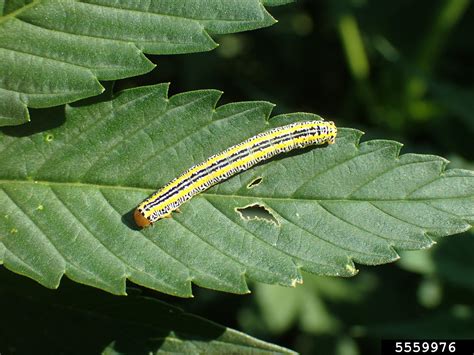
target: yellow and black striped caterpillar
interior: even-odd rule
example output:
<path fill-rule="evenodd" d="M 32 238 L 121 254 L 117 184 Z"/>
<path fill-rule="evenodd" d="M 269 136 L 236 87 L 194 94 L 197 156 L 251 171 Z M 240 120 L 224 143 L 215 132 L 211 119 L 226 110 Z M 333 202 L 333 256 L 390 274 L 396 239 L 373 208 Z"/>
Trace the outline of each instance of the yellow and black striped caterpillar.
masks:
<path fill-rule="evenodd" d="M 170 217 L 172 212 L 178 209 L 180 205 L 195 195 L 228 178 L 278 154 L 290 151 L 297 148 L 302 148 L 312 145 L 327 144 L 334 144 L 337 133 L 337 128 L 333 122 L 319 120 L 317 121 L 299 122 L 275 128 L 252 137 L 243 142 L 233 146 L 218 154 L 211 156 L 205 161 L 192 167 L 163 187 L 141 203 L 135 211 L 134 218 L 138 226 L 145 227 L 163 218 Z"/>

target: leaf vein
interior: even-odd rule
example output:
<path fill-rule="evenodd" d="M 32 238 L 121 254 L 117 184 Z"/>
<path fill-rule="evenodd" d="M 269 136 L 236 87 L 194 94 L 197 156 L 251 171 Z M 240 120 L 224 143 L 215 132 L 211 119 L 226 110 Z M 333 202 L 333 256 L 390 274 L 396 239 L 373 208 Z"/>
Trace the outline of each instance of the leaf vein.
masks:
<path fill-rule="evenodd" d="M 37 223 L 13 197 L 4 189 L 2 189 L 7 196 L 22 214 L 26 217 L 26 221 L 29 221 L 40 233 L 44 238 L 42 239 L 44 240 L 50 245 L 56 254 L 62 259 L 65 264 L 67 262 L 66 261 L 63 255 L 52 241 Z M 16 256 L 19 258 L 18 254 Z"/>
<path fill-rule="evenodd" d="M 309 177 L 303 181 L 300 185 L 291 195 L 294 196 L 294 195 L 299 193 L 301 189 L 302 189 L 315 178 L 339 166 L 349 162 L 352 160 L 362 156 L 367 155 L 378 152 L 378 151 L 389 148 L 389 147 L 385 146 L 377 149 L 373 151 L 371 151 L 361 154 L 356 154 L 346 159 L 330 166 L 324 170 L 319 171 Z"/>
<path fill-rule="evenodd" d="M 180 260 L 178 259 L 173 255 L 168 252 L 162 248 L 152 240 L 146 237 L 143 232 L 140 232 L 140 236 L 143 238 L 150 244 L 157 249 L 158 249 L 164 254 L 168 256 L 179 264 L 181 265 L 189 272 L 190 267 Z M 100 193 L 109 206 L 110 206 L 114 213 L 120 215 L 120 213 L 113 205 L 106 196 L 100 189 L 99 191 Z"/>
<path fill-rule="evenodd" d="M 273 207 L 271 208 L 273 208 L 288 222 L 296 227 L 301 230 L 312 235 L 318 239 L 327 243 L 337 248 L 337 249 L 341 249 L 351 253 L 351 252 L 370 256 L 376 255 L 381 256 L 381 255 L 376 254 L 372 253 L 368 253 L 361 251 L 351 249 L 345 246 L 339 245 L 333 241 L 329 239 L 325 238 L 318 234 L 302 226 L 297 224 L 290 219 L 290 218 L 285 216 L 281 211 Z"/>
<path fill-rule="evenodd" d="M 210 126 L 215 123 L 223 120 L 232 118 L 251 111 L 258 110 L 257 108 L 252 108 L 232 115 L 226 116 L 221 117 L 217 119 L 213 119 L 204 125 L 200 127 L 197 131 L 192 132 L 191 134 L 181 138 L 172 144 L 162 148 L 161 151 L 156 157 L 157 158 L 163 155 L 167 155 L 166 152 L 171 149 L 175 149 L 175 147 L 192 136 L 202 131 Z M 136 170 L 131 169 L 133 174 L 140 173 L 146 167 L 141 163 L 141 167 Z M 148 154 L 147 156 L 140 158 L 142 159 L 138 162 L 147 161 L 155 154 Z"/>
<path fill-rule="evenodd" d="M 372 177 L 370 177 L 370 179 L 354 189 L 352 192 L 347 195 L 347 198 L 349 198 L 362 188 L 367 185 L 386 174 L 395 170 L 401 167 L 405 166 L 423 164 L 427 162 L 421 162 L 417 161 L 419 162 L 410 162 L 402 164 L 400 164 L 400 163 L 388 168 L 388 169 L 381 172 Z M 437 179 L 440 176 L 436 177 L 433 181 Z"/>
<path fill-rule="evenodd" d="M 93 169 L 101 160 L 104 156 L 119 145 L 123 143 L 124 140 L 129 140 L 137 134 L 141 132 L 146 126 L 149 126 L 150 122 L 146 119 L 142 124 L 132 130 L 112 145 L 103 150 L 93 158 L 95 162 L 78 178 L 83 178 L 89 174 Z M 200 96 L 200 97 L 189 102 L 183 105 L 177 106 L 167 110 L 166 109 L 158 115 L 155 119 L 156 120 L 166 114 L 167 115 L 175 110 L 180 109 L 187 107 L 207 98 L 211 94 Z M 141 158 L 139 161 L 143 161 Z"/>
<path fill-rule="evenodd" d="M 227 257 L 235 262 L 240 265 L 244 267 L 244 268 L 243 272 L 246 273 L 246 265 L 230 254 L 225 253 L 224 251 L 218 248 L 214 245 L 210 243 L 206 240 L 203 238 L 197 233 L 191 229 L 185 224 L 176 218 L 173 220 L 191 233 L 191 234 L 195 236 L 200 240 L 208 245 L 219 253 L 226 257 Z"/>
<path fill-rule="evenodd" d="M 424 228 L 409 221 L 407 221 L 386 211 L 371 201 L 366 201 L 370 204 L 385 214 L 400 221 L 401 222 L 408 224 L 409 224 L 418 228 L 424 229 Z M 384 200 L 383 202 L 385 202 Z"/>
<path fill-rule="evenodd" d="M 295 258 L 299 260 L 299 261 L 308 262 L 314 263 L 314 261 L 303 258 L 301 256 L 293 255 L 286 251 L 276 246 L 261 238 L 260 238 L 255 234 L 249 231 L 237 223 L 226 215 L 220 208 L 213 204 L 210 200 L 206 198 L 207 203 L 208 202 L 218 211 L 228 220 L 239 228 L 248 233 L 256 239 L 265 244 L 276 250 L 289 257 L 293 260 Z M 326 266 L 330 266 L 329 265 L 322 263 L 317 262 L 319 263 L 318 264 Z M 295 263 L 295 267 L 297 268 L 297 266 Z"/>
<path fill-rule="evenodd" d="M 64 201 L 57 193 L 53 187 L 50 187 L 50 191 L 52 192 L 54 196 L 61 204 L 72 217 L 79 222 L 79 223 L 87 233 L 93 237 L 93 239 L 97 241 L 99 245 L 102 245 L 106 251 L 116 259 L 120 263 L 126 264 L 128 267 L 128 264 L 124 262 L 124 260 L 113 252 L 112 251 L 112 250 L 93 234 L 87 225 L 68 207 Z M 141 270 L 135 269 L 139 272 Z M 124 275 L 126 277 L 130 275 Z"/>
<path fill-rule="evenodd" d="M 103 121 L 110 116 L 118 113 L 118 111 L 125 109 L 140 100 L 143 100 L 150 96 L 155 94 L 152 92 L 128 101 L 116 106 L 114 105 L 110 105 L 109 112 L 106 113 L 105 117 L 102 118 L 102 120 L 96 119 L 92 124 L 88 125 L 86 129 L 80 134 L 74 136 L 72 140 L 68 142 L 69 147 L 74 148 L 76 147 L 78 141 L 81 140 L 83 135 L 87 133 L 96 128 L 97 125 L 103 124 Z M 52 150 L 48 157 L 39 167 L 35 169 L 38 173 L 50 160 L 53 154 L 55 158 L 59 156 L 58 152 Z M 61 156 L 63 157 L 69 154 L 69 150 L 64 148 L 61 151 Z"/>

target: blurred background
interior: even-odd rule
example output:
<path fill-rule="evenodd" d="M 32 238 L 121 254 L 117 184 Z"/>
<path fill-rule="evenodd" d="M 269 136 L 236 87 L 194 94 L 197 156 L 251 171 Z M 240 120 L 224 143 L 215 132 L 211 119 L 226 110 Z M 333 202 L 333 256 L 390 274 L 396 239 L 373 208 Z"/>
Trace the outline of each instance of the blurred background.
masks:
<path fill-rule="evenodd" d="M 280 22 L 267 29 L 215 38 L 221 46 L 212 52 L 187 55 L 150 57 L 158 67 L 146 75 L 116 82 L 113 90 L 171 81 L 170 95 L 190 90 L 213 88 L 225 91 L 219 104 L 247 100 L 266 100 L 276 104 L 274 114 L 303 111 L 312 112 L 333 120 L 340 126 L 357 128 L 367 133 L 363 139 L 392 139 L 404 143 L 403 151 L 441 155 L 451 161 L 450 167 L 474 169 L 474 6 L 470 0 L 301 0 L 293 4 L 268 9 Z M 178 299 L 143 289 L 145 295 L 161 299 L 208 319 L 305 354 L 335 354 L 339 355 L 378 354 L 381 338 L 433 338 L 437 339 L 474 338 L 474 232 L 443 238 L 431 250 L 401 253 L 402 259 L 396 263 L 374 267 L 359 266 L 360 273 L 351 279 L 319 277 L 305 273 L 304 283 L 295 289 L 251 283 L 252 294 L 243 296 L 221 293 L 194 287 L 194 299 Z M 65 279 L 61 288 L 71 287 Z"/>
<path fill-rule="evenodd" d="M 158 67 L 149 75 L 117 82 L 115 89 L 167 81 L 171 82 L 171 94 L 197 89 L 214 88 L 225 91 L 220 103 L 246 100 L 266 100 L 277 104 L 273 114 L 302 111 L 312 112 L 336 121 L 338 125 L 356 128 L 366 132 L 365 139 L 392 139 L 404 143 L 403 151 L 441 155 L 451 161 L 450 167 L 474 169 L 474 6 L 470 0 L 401 0 L 397 1 L 363 0 L 301 0 L 294 4 L 268 9 L 280 22 L 269 28 L 252 32 L 217 37 L 220 47 L 209 53 L 152 58 Z M 400 262 L 376 267 L 359 266 L 360 274 L 350 279 L 321 277 L 305 274 L 305 283 L 294 289 L 254 283 L 250 285 L 253 294 L 246 296 L 231 295 L 195 288 L 195 298 L 191 300 L 166 300 L 201 316 L 306 354 L 378 354 L 381 338 L 474 338 L 474 233 L 443 238 L 432 250 L 402 253 Z"/>

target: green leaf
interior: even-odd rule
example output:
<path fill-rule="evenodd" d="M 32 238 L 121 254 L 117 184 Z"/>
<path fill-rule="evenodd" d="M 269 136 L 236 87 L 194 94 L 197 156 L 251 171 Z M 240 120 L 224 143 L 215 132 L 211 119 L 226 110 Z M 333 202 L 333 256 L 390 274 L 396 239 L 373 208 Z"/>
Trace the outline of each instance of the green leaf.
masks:
<path fill-rule="evenodd" d="M 155 66 L 143 54 L 176 54 L 211 50 L 218 46 L 209 35 L 239 32 L 269 26 L 275 22 L 259 0 L 182 0 L 178 2 L 171 0 L 148 2 L 100 0 L 77 1 L 69 0 L 56 1 L 36 0 L 30 2 L 9 0 L 5 2 L 4 15 L 0 20 L 0 126 L 25 123 L 28 119 L 27 106 L 34 108 L 50 107 L 99 94 L 104 90 L 98 80 L 115 80 L 149 72 Z"/>
<path fill-rule="evenodd" d="M 246 278 L 266 283 L 293 286 L 302 282 L 301 269 L 321 275 L 351 276 L 358 272 L 353 262 L 375 265 L 398 260 L 397 250 L 427 248 L 433 244 L 432 239 L 469 230 L 474 219 L 474 172 L 457 169 L 445 170 L 446 160 L 435 156 L 411 154 L 399 155 L 400 144 L 392 141 L 376 140 L 360 143 L 361 131 L 341 128 L 335 145 L 308 149 L 283 156 L 242 173 L 196 197 L 184 205 L 174 218 L 160 221 L 152 228 L 137 231 L 130 213 L 148 195 L 191 166 L 224 149 L 264 130 L 298 120 L 318 119 L 316 115 L 299 113 L 268 118 L 273 106 L 266 102 L 244 102 L 215 107 L 221 93 L 213 90 L 193 91 L 167 98 L 167 85 L 157 85 L 124 91 L 112 101 L 77 108 L 67 107 L 65 123 L 57 128 L 20 137 L 22 131 L 6 128 L 0 139 L 0 243 L 5 247 L 3 262 L 8 269 L 30 277 L 49 287 L 57 287 L 63 274 L 76 281 L 123 295 L 127 278 L 138 284 L 175 295 L 191 296 L 191 283 L 207 288 L 238 293 L 248 293 Z M 273 220 L 243 217 L 242 208 L 260 205 Z"/>
<path fill-rule="evenodd" d="M 291 350 L 259 340 L 237 331 L 185 312 L 178 308 L 152 298 L 140 296 L 137 290 L 131 289 L 131 295 L 126 298 L 114 296 L 76 285 L 67 284 L 59 291 L 51 291 L 21 280 L 13 280 L 0 270 L 0 278 L 2 286 L 0 290 L 0 301 L 2 305 L 2 322 L 0 322 L 0 348 L 13 350 L 17 353 L 57 353 L 96 354 L 135 353 L 146 354 L 158 352 L 191 353 L 216 353 L 226 354 L 269 353 L 294 354 Z"/>

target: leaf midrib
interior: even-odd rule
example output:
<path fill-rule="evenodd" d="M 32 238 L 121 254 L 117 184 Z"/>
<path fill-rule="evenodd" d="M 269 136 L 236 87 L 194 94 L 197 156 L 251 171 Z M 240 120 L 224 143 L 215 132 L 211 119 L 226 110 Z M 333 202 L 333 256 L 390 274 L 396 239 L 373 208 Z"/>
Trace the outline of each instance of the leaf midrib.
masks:
<path fill-rule="evenodd" d="M 349 199 L 333 198 L 308 198 L 300 197 L 296 198 L 288 197 L 274 197 L 268 196 L 246 195 L 222 194 L 202 192 L 198 195 L 226 198 L 237 198 L 246 199 L 250 198 L 280 201 L 324 201 L 345 202 L 349 201 L 372 202 L 376 202 L 380 201 L 385 202 L 401 202 L 412 201 L 421 202 L 441 200 L 451 200 L 468 198 L 473 196 L 455 196 L 428 198 L 411 198 L 383 199 L 353 198 Z M 26 184 L 50 186 L 63 186 L 80 187 L 100 189 L 114 189 L 138 192 L 143 192 L 150 194 L 158 190 L 159 189 L 140 188 L 140 187 L 116 185 L 103 185 L 90 183 L 72 182 L 62 182 L 38 180 L 15 180 L 6 179 L 0 180 L 0 184 Z"/>

